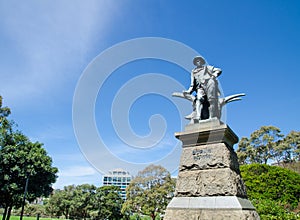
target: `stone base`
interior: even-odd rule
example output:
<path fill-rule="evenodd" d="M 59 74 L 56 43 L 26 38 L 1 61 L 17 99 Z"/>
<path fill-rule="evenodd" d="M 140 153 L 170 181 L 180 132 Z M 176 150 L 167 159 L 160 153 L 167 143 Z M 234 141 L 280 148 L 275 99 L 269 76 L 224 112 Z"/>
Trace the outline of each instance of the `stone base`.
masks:
<path fill-rule="evenodd" d="M 168 205 L 165 215 L 164 220 L 197 220 L 201 219 L 208 220 L 253 220 L 260 219 L 252 204 L 247 198 L 245 186 L 240 175 L 240 171 L 237 156 L 233 149 L 233 145 L 238 142 L 238 138 L 234 132 L 225 124 L 216 119 L 210 119 L 201 123 L 188 125 L 183 132 L 178 132 L 174 135 L 182 141 L 182 151 L 177 182 L 176 183 L 175 196 Z"/>
<path fill-rule="evenodd" d="M 260 218 L 258 214 L 257 214 L 255 210 L 202 210 L 186 210 L 176 209 L 174 210 L 167 210 L 165 215 L 164 220 L 259 220 Z"/>
<path fill-rule="evenodd" d="M 221 169 L 200 170 L 192 171 L 185 171 L 179 172 L 177 181 L 176 185 L 175 196 L 180 197 L 189 196 L 193 197 L 198 196 L 237 196 L 245 198 L 246 196 L 246 192 L 245 187 L 240 175 L 233 171 L 229 168 L 225 168 Z"/>
<path fill-rule="evenodd" d="M 164 220 L 197 220 L 201 219 L 206 220 L 225 220 L 223 219 L 232 220 L 256 220 L 260 219 L 255 209 L 249 200 L 241 198 L 234 196 L 215 196 L 213 197 L 174 197 L 168 206 L 165 215 Z"/>

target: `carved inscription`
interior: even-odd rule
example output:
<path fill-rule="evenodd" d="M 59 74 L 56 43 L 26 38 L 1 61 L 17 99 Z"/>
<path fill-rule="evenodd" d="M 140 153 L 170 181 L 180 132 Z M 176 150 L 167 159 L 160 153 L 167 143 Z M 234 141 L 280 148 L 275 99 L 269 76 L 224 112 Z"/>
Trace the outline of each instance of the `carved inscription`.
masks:
<path fill-rule="evenodd" d="M 193 153 L 193 159 L 196 161 L 202 159 L 210 159 L 212 155 L 212 153 L 211 149 L 207 149 L 203 148 L 205 149 L 197 149 L 193 150 L 192 155 Z"/>

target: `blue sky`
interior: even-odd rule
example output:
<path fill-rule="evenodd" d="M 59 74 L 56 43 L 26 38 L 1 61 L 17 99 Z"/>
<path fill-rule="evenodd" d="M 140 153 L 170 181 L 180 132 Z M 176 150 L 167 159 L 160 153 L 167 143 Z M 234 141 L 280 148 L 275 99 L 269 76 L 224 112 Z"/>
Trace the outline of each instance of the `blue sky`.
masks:
<path fill-rule="evenodd" d="M 97 169 L 101 171 L 101 163 L 108 164 L 113 170 L 115 164 L 102 158 L 100 165 L 90 164 L 83 154 L 74 134 L 72 119 L 72 105 L 76 86 L 87 67 L 98 55 L 115 45 L 132 39 L 146 37 L 160 37 L 183 43 L 205 57 L 209 64 L 222 68 L 223 72 L 219 79 L 225 96 L 244 91 L 247 95 L 243 101 L 229 104 L 226 110 L 226 123 L 236 132 L 239 137 L 248 136 L 262 125 L 273 125 L 279 127 L 285 135 L 292 130 L 299 130 L 299 69 L 298 65 L 300 56 L 300 1 L 221 1 L 136 1 L 132 0 L 116 1 L 52 1 L 0 1 L 0 93 L 4 99 L 4 104 L 12 109 L 11 119 L 15 120 L 22 131 L 34 141 L 42 142 L 53 161 L 60 170 L 58 182 L 53 186 L 57 188 L 70 184 L 92 183 L 98 185 L 101 181 L 101 176 Z M 165 135 L 156 146 L 137 152 L 122 142 L 115 133 L 111 117 L 112 101 L 124 85 L 129 85 L 128 81 L 147 73 L 159 73 L 180 82 L 186 89 L 189 85 L 189 72 L 174 64 L 157 60 L 145 59 L 128 63 L 114 71 L 99 90 L 95 106 L 95 118 L 98 131 L 103 136 L 103 140 L 112 153 L 124 160 L 134 163 L 148 163 L 163 157 L 172 151 L 178 142 L 172 134 L 181 129 L 179 111 L 172 103 L 173 99 L 149 93 L 135 101 L 128 112 L 128 118 L 132 129 L 138 136 L 147 136 L 151 130 L 148 125 L 149 118 L 155 114 L 161 114 L 164 118 L 157 121 L 166 125 Z M 159 79 L 154 83 L 150 80 L 141 87 L 161 88 L 170 86 Z"/>

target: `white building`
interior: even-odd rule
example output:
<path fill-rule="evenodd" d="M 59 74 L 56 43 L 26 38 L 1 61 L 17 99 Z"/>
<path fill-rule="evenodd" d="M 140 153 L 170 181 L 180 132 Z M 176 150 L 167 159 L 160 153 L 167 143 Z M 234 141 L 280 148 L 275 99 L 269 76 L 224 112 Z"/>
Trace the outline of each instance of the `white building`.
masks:
<path fill-rule="evenodd" d="M 112 185 L 120 187 L 120 193 L 123 199 L 126 200 L 126 188 L 129 184 L 132 179 L 132 177 L 129 172 L 122 169 L 116 169 L 111 171 L 110 170 L 109 174 L 104 175 L 103 178 L 103 186 Z"/>

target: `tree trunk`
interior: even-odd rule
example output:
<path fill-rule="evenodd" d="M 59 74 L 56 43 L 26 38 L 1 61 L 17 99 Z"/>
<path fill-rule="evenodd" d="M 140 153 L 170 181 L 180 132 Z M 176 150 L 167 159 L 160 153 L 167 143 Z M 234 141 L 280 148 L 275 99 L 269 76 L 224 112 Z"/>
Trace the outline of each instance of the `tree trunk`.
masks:
<path fill-rule="evenodd" d="M 12 204 L 11 206 L 9 206 L 6 220 L 10 220 L 11 212 L 12 208 Z"/>
<path fill-rule="evenodd" d="M 152 220 L 155 220 L 156 216 L 155 213 L 152 213 L 151 216 Z"/>
<path fill-rule="evenodd" d="M 6 220 L 7 213 L 8 209 L 8 207 L 6 204 L 5 207 L 3 215 L 2 220 Z"/>

